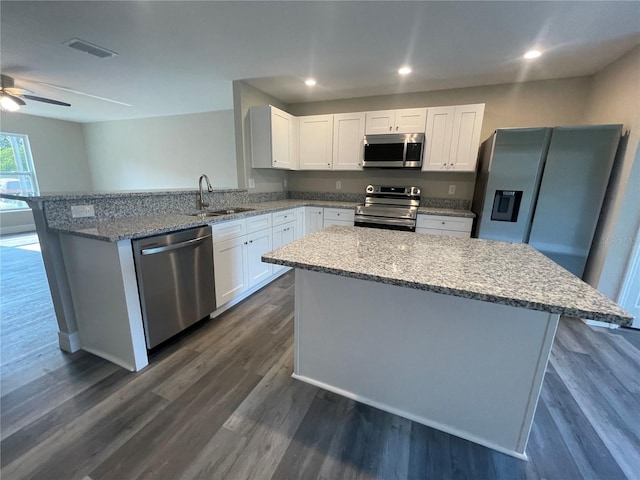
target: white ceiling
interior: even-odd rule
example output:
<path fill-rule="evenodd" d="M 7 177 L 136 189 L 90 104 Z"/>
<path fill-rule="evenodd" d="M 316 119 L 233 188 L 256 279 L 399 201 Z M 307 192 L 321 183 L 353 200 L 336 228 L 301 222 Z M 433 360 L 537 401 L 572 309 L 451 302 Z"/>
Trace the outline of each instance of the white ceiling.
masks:
<path fill-rule="evenodd" d="M 0 56 L 2 73 L 16 78 L 16 85 L 27 88 L 39 95 L 72 103 L 70 108 L 27 101 L 24 113 L 81 122 L 87 122 L 182 114 L 233 108 L 232 81 L 241 78 L 288 103 L 505 83 L 593 74 L 640 43 L 640 1 L 464 2 L 336 2 L 320 1 L 304 2 L 124 1 L 38 2 L 1 0 L 0 7 Z M 62 45 L 75 37 L 119 53 L 116 58 L 100 59 Z M 47 86 L 43 82 L 133 105 L 125 106 Z M 534 46 L 546 51 L 542 59 L 524 62 L 521 55 Z M 415 73 L 401 79 L 396 72 L 401 64 L 411 64 Z M 319 84 L 312 89 L 301 83 L 308 75 L 316 78 Z"/>

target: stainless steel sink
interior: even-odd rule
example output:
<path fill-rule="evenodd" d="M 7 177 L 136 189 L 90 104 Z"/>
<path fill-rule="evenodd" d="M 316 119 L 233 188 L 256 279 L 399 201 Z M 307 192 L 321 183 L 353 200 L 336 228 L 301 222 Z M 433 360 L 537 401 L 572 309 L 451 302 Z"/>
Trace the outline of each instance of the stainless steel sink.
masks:
<path fill-rule="evenodd" d="M 189 216 L 199 217 L 203 218 L 219 216 L 224 215 L 222 214 L 213 212 L 203 211 L 202 212 L 190 213 Z"/>
<path fill-rule="evenodd" d="M 202 211 L 194 213 L 189 214 L 190 216 L 194 216 L 203 218 L 220 216 L 232 214 L 252 211 L 256 210 L 251 208 L 237 207 L 233 207 L 231 208 L 223 209 L 212 211 Z"/>
<path fill-rule="evenodd" d="M 236 207 L 231 207 L 233 208 L 222 209 L 211 212 L 211 213 L 219 215 L 225 215 L 237 213 L 240 213 L 252 211 L 256 210 L 252 208 Z"/>

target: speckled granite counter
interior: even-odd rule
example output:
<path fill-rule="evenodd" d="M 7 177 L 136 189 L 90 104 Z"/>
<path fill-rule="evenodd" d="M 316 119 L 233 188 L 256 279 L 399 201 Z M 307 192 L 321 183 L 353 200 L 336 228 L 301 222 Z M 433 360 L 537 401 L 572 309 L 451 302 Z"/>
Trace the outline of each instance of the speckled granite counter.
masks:
<path fill-rule="evenodd" d="M 263 260 L 271 263 L 416 289 L 541 311 L 614 323 L 626 326 L 631 324 L 632 316 L 602 294 L 580 280 L 528 245 L 492 241 L 417 234 L 376 229 L 332 226 L 264 255 Z"/>
<path fill-rule="evenodd" d="M 92 220 L 80 225 L 62 225 L 50 227 L 52 231 L 112 242 L 125 239 L 131 239 L 166 233 L 179 230 L 241 218 L 249 217 L 266 213 L 304 206 L 312 206 L 330 208 L 354 208 L 358 203 L 338 201 L 304 200 L 291 199 L 241 205 L 242 207 L 254 209 L 251 211 L 204 218 L 178 213 L 173 213 L 139 216 L 132 216 L 98 221 Z M 467 210 L 461 210 L 427 207 L 420 207 L 419 213 L 435 215 L 473 217 L 473 213 Z"/>

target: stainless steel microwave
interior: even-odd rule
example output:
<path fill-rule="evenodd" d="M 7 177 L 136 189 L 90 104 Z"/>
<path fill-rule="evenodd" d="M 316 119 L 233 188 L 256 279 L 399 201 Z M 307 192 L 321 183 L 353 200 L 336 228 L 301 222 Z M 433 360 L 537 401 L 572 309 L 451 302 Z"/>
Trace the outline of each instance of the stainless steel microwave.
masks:
<path fill-rule="evenodd" d="M 425 137 L 424 133 L 417 133 L 415 134 L 391 134 L 371 135 L 365 136 L 364 143 L 364 152 L 363 167 L 368 168 L 421 168 L 422 164 L 425 144 Z"/>

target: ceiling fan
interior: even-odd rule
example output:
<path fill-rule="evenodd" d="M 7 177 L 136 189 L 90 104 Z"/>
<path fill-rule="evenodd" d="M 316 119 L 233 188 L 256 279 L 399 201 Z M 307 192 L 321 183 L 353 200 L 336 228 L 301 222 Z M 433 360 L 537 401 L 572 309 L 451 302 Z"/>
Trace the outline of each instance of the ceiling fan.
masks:
<path fill-rule="evenodd" d="M 0 105 L 3 110 L 12 111 L 17 111 L 22 106 L 26 105 L 24 99 L 57 105 L 70 107 L 71 104 L 47 98 L 31 95 L 33 92 L 27 89 L 15 87 L 14 79 L 8 76 L 0 74 Z"/>

